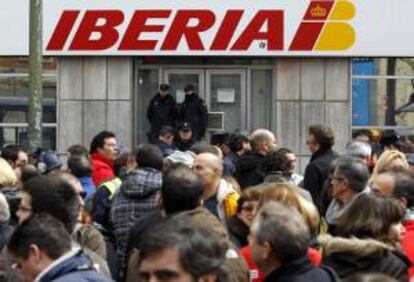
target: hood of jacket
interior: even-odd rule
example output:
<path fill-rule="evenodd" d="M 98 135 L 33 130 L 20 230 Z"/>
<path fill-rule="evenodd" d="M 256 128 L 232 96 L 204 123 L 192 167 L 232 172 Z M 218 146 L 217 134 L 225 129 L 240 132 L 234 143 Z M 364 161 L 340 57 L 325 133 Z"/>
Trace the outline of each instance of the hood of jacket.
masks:
<path fill-rule="evenodd" d="M 323 250 L 324 255 L 328 256 L 337 253 L 341 253 L 345 252 L 353 254 L 362 257 L 380 254 L 394 249 L 393 247 L 382 242 L 374 239 L 361 239 L 354 237 L 349 238 L 337 237 L 332 236 L 328 234 L 323 234 L 325 235 L 320 235 L 317 239 L 319 243 Z"/>
<path fill-rule="evenodd" d="M 120 192 L 124 194 L 126 197 L 133 198 L 141 198 L 146 197 L 160 190 L 162 182 L 162 175 L 161 171 L 151 168 L 144 168 L 146 167 L 134 170 L 127 175 L 120 188 Z"/>

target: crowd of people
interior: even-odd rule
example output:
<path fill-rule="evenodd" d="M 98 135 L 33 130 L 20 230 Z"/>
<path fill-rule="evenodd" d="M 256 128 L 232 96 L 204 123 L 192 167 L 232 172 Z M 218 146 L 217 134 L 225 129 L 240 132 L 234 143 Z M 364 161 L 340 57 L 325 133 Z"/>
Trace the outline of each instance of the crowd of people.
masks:
<path fill-rule="evenodd" d="M 295 152 L 279 145 L 274 133 L 266 129 L 256 129 L 246 135 L 239 132 L 213 134 L 209 143 L 200 140 L 204 126 L 196 131 L 189 121 L 184 120 L 177 129 L 171 124 L 162 124 L 151 132 L 149 144 L 141 144 L 133 151 L 119 152 L 116 134 L 104 130 L 92 138 L 89 149 L 79 144 L 67 148 L 67 161 L 63 162 L 53 150 L 39 150 L 29 155 L 16 144 L 2 148 L 0 165 L 0 281 L 231 281 L 284 281 L 328 282 L 335 281 L 410 281 L 414 276 L 414 185 L 412 155 L 406 153 L 395 138 L 386 138 L 378 145 L 366 131 L 356 132 L 341 156 L 333 150 L 335 138 L 330 127 L 323 125 L 310 125 L 306 142 L 312 156 L 302 176 L 297 170 Z M 162 120 L 161 116 L 149 113 L 149 118 Z M 162 85 L 160 89 L 167 92 L 168 86 Z M 174 101 L 164 102 L 175 108 Z M 193 96 L 194 89 L 188 89 Z"/>

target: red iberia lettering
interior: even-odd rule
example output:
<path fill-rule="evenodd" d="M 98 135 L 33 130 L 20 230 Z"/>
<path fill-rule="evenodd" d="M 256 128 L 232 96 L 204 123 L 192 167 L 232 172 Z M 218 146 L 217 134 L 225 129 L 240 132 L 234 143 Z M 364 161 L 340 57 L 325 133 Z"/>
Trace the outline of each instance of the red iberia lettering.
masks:
<path fill-rule="evenodd" d="M 182 38 L 185 37 L 187 43 L 190 50 L 203 50 L 205 49 L 202 41 L 200 37 L 200 33 L 209 29 L 214 25 L 215 21 L 215 16 L 213 12 L 206 10 L 181 10 L 177 12 L 177 13 L 161 48 L 161 50 L 176 50 Z M 192 19 L 194 19 L 198 21 L 197 25 L 193 26 L 189 26 L 189 24 Z"/>
<path fill-rule="evenodd" d="M 150 10 L 146 11 L 136 11 L 130 23 L 123 39 L 120 45 L 119 50 L 154 50 L 158 40 L 147 40 L 139 39 L 140 35 L 145 32 L 162 32 L 164 28 L 164 25 L 148 25 L 147 23 L 148 19 L 166 19 L 171 15 L 171 10 Z"/>
<path fill-rule="evenodd" d="M 116 10 L 92 10 L 86 12 L 72 42 L 69 50 L 105 50 L 113 46 L 117 41 L 119 37 L 119 33 L 115 28 L 124 22 L 124 15 L 122 11 Z M 92 33 L 97 33 L 101 36 L 97 39 L 91 39 Z M 98 24 L 100 20 L 105 22 L 99 26 Z"/>
<path fill-rule="evenodd" d="M 258 40 L 266 40 L 268 45 L 267 49 L 272 51 L 279 50 L 283 50 L 284 28 L 284 15 L 283 11 L 278 11 L 260 10 L 255 16 L 235 43 L 231 49 L 236 51 L 240 50 L 247 50 L 250 46 L 253 41 Z M 265 32 L 261 31 L 261 30 L 265 23 L 267 23 L 267 29 Z"/>
<path fill-rule="evenodd" d="M 63 49 L 69 35 L 78 16 L 80 12 L 79 10 L 75 10 L 73 11 L 64 11 L 54 31 L 47 47 L 47 50 L 59 50 Z"/>
<path fill-rule="evenodd" d="M 243 10 L 229 10 L 226 14 L 218 31 L 211 46 L 210 50 L 226 50 L 228 47 L 236 29 L 238 26 L 244 12 Z"/>

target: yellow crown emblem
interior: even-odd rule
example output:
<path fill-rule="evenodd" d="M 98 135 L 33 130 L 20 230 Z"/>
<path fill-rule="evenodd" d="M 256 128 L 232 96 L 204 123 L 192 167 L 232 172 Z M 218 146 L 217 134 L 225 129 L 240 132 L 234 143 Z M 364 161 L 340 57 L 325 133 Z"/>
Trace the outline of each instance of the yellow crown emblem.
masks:
<path fill-rule="evenodd" d="M 323 8 L 319 5 L 315 6 L 317 7 L 312 8 L 310 12 L 312 17 L 326 17 L 327 13 L 327 9 Z"/>

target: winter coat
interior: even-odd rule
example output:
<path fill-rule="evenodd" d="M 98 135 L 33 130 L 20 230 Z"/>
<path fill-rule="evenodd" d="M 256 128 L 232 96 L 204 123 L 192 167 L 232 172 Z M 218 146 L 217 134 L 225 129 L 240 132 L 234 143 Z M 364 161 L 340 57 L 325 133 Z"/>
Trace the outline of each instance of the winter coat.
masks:
<path fill-rule="evenodd" d="M 409 277 L 410 279 L 414 277 L 414 223 L 414 211 L 412 208 L 407 211 L 406 217 L 403 222 L 404 228 L 405 226 L 406 231 L 401 241 L 401 246 L 404 252 L 407 256 L 412 264 L 409 270 Z"/>
<path fill-rule="evenodd" d="M 54 266 L 40 277 L 39 282 L 74 282 L 72 281 L 81 282 L 99 282 L 112 281 L 112 280 L 98 273 L 94 267 L 92 261 L 81 251 L 77 251 L 75 252 L 71 252 L 58 259 L 59 260 L 64 259 Z"/>
<path fill-rule="evenodd" d="M 82 186 L 83 190 L 86 194 L 86 195 L 84 200 L 86 201 L 96 192 L 96 188 L 94 184 L 91 176 L 86 176 L 82 177 L 78 177 L 78 179 L 80 182 Z"/>
<path fill-rule="evenodd" d="M 22 189 L 18 187 L 2 187 L 0 191 L 2 192 L 5 197 L 9 205 L 10 217 L 9 223 L 13 226 L 17 226 L 18 224 L 18 219 L 16 214 L 19 208 L 22 196 Z"/>
<path fill-rule="evenodd" d="M 106 249 L 104 237 L 102 235 L 93 225 L 87 224 L 83 224 L 77 223 L 74 228 L 74 230 L 72 233 L 72 238 L 83 248 L 87 248 L 95 253 L 105 260 L 106 260 Z"/>
<path fill-rule="evenodd" d="M 0 224 L 0 251 L 5 247 L 9 240 L 14 230 L 14 226 L 13 228 L 8 222 L 4 222 Z"/>
<path fill-rule="evenodd" d="M 334 159 L 338 157 L 337 153 L 330 149 L 325 150 L 319 150 L 312 155 L 310 162 L 307 166 L 305 170 L 304 179 L 304 188 L 310 192 L 312 196 L 313 201 L 321 212 L 321 190 L 322 192 L 324 182 L 328 179 L 331 169 L 331 165 Z"/>
<path fill-rule="evenodd" d="M 248 243 L 249 227 L 241 220 L 236 216 L 238 215 L 234 215 L 227 220 L 227 225 L 230 238 L 232 242 L 237 248 L 241 248 L 247 245 Z"/>
<path fill-rule="evenodd" d="M 168 126 L 175 127 L 179 114 L 177 105 L 174 99 L 171 95 L 167 95 L 163 98 L 158 92 L 151 100 L 148 107 L 147 112 L 147 117 L 151 125 L 151 134 L 153 138 L 158 137 L 159 130 L 164 126 Z"/>
<path fill-rule="evenodd" d="M 206 104 L 204 100 L 200 98 L 196 93 L 190 95 L 186 95 L 184 101 L 180 107 L 180 118 L 182 122 L 189 122 L 192 128 L 193 134 L 195 141 L 199 141 L 204 135 L 207 127 L 208 121 L 208 113 Z"/>
<path fill-rule="evenodd" d="M 250 278 L 252 282 L 260 282 L 264 280 L 265 274 L 259 270 L 257 266 L 254 263 L 251 256 L 251 249 L 249 245 L 239 250 L 239 252 L 242 256 L 244 259 L 249 269 L 250 274 Z M 320 252 L 312 248 L 308 248 L 308 256 L 313 266 L 320 266 L 322 258 L 322 256 Z"/>
<path fill-rule="evenodd" d="M 401 253 L 396 250 L 392 247 L 384 243 L 374 239 L 368 239 L 333 237 L 330 235 L 322 235 L 318 237 L 318 241 L 323 250 L 324 256 L 324 263 L 333 268 L 342 280 L 353 274 L 359 272 L 366 272 L 381 273 L 387 275 L 400 281 L 408 281 L 408 269 L 410 264 L 407 258 Z"/>
<path fill-rule="evenodd" d="M 108 159 L 103 155 L 99 153 L 96 152 L 91 154 L 92 173 L 92 177 L 94 185 L 97 187 L 103 182 L 114 177 L 115 177 L 114 171 L 113 168 L 113 161 Z"/>
<path fill-rule="evenodd" d="M 230 152 L 230 153 L 223 157 L 223 175 L 231 177 L 235 173 L 236 169 L 236 164 L 239 158 L 240 158 L 236 153 Z"/>
<path fill-rule="evenodd" d="M 260 184 L 264 181 L 265 174 L 263 166 L 264 162 L 266 158 L 265 156 L 254 151 L 246 153 L 239 158 L 236 164 L 236 169 L 234 177 L 238 182 L 242 189 Z"/>
<path fill-rule="evenodd" d="M 281 267 L 266 275 L 263 281 L 266 282 L 330 282 L 340 281 L 339 280 L 335 272 L 331 269 L 327 267 L 314 267 L 311 263 L 310 258 L 306 255 L 288 264 L 282 265 Z"/>
<path fill-rule="evenodd" d="M 161 188 L 162 174 L 159 170 L 144 167 L 135 170 L 128 174 L 117 193 L 115 195 L 113 199 L 111 214 L 111 217 L 118 246 L 117 247 L 119 259 L 123 260 L 126 246 L 128 233 L 133 224 L 141 217 L 146 214 L 157 209 L 157 197 Z"/>

